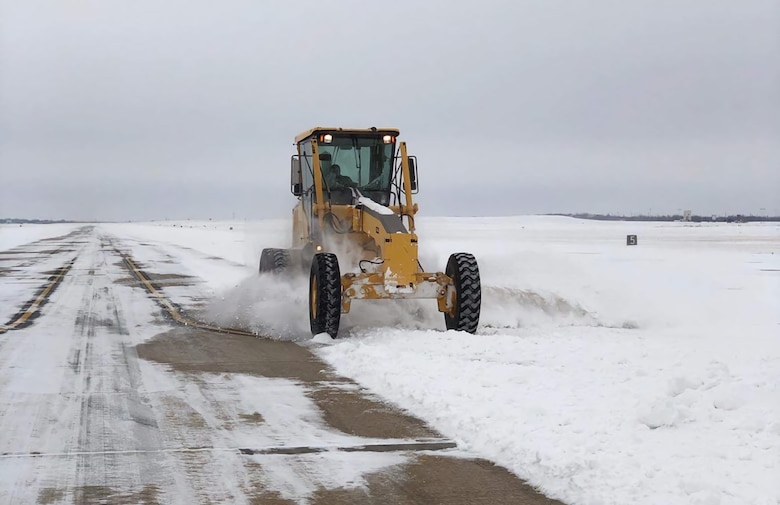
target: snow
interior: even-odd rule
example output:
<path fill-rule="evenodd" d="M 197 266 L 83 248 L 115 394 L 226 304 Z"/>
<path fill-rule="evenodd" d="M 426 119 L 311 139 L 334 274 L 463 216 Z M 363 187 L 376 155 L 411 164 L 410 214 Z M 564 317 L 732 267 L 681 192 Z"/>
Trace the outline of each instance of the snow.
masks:
<path fill-rule="evenodd" d="M 371 199 L 362 195 L 358 200 L 359 203 L 375 212 L 379 214 L 386 215 L 391 215 L 395 214 L 391 209 L 378 203 Z"/>
<path fill-rule="evenodd" d="M 328 427 L 314 403 L 307 395 L 307 389 L 297 382 L 285 379 L 257 377 L 239 374 L 205 374 L 195 381 L 190 377 L 171 377 L 160 364 L 143 363 L 145 382 L 155 385 L 151 391 L 185 390 L 191 407 L 204 417 L 216 407 L 222 417 L 227 412 L 241 416 L 255 416 L 262 421 L 250 426 L 231 424 L 230 429 L 219 429 L 218 434 L 226 451 L 236 447 L 259 451 L 276 448 L 304 447 L 309 446 L 324 449 L 333 448 L 358 447 L 368 443 L 386 443 L 395 441 L 352 436 Z M 300 503 L 308 503 L 305 498 L 322 489 L 356 488 L 365 485 L 364 476 L 379 470 L 408 462 L 410 458 L 409 454 L 395 453 L 358 454 L 354 459 L 344 452 L 326 450 L 320 453 L 292 455 L 257 454 L 245 456 L 260 464 L 255 471 L 260 472 L 265 490 L 279 493 L 283 498 Z M 203 417 L 207 425 L 217 427 L 224 424 L 220 418 Z"/>
<path fill-rule="evenodd" d="M 6 261 L 0 262 L 0 324 L 8 323 L 11 317 L 15 315 L 21 307 L 23 303 L 31 299 L 37 289 L 41 286 L 54 270 L 63 266 L 65 262 L 65 257 L 55 254 L 50 254 L 34 261 L 27 254 L 14 254 Z M 0 251 L 12 251 L 20 245 L 34 243 L 35 250 L 50 250 L 52 246 L 48 243 L 39 241 L 67 234 L 84 225 L 69 223 L 50 224 L 0 224 Z M 12 278 L 6 279 L 2 272 L 4 267 L 14 272 Z M 15 260 L 19 260 L 24 266 L 19 269 Z M 72 259 L 74 252 L 66 259 Z"/>
<path fill-rule="evenodd" d="M 325 452 L 325 453 L 288 456 L 283 459 L 274 456 L 262 455 L 249 456 L 255 461 L 262 464 L 264 469 L 263 482 L 270 489 L 278 492 L 283 499 L 294 500 L 302 496 L 311 496 L 320 489 L 350 489 L 368 487 L 363 476 L 378 472 L 408 462 L 408 456 L 395 453 L 353 453 Z M 302 479 L 299 471 L 293 471 L 302 467 L 308 470 L 308 475 Z"/>
<path fill-rule="evenodd" d="M 334 339 L 327 333 L 323 332 L 317 334 L 313 336 L 311 341 L 314 343 L 325 344 L 329 344 L 334 342 Z"/>
<path fill-rule="evenodd" d="M 780 240 L 777 225 L 695 226 L 681 224 L 602 223 L 542 217 L 513 219 L 431 220 L 437 225 L 420 231 L 421 241 L 439 238 L 427 252 L 441 264 L 448 253 L 462 247 L 478 256 L 484 285 L 483 315 L 478 335 L 426 330 L 366 329 L 319 351 L 336 369 L 424 419 L 466 448 L 505 466 L 549 494 L 570 503 L 777 503 L 780 498 L 780 436 L 780 258 L 776 254 Z M 640 246 L 625 247 L 625 234 L 638 233 Z"/>
<path fill-rule="evenodd" d="M 443 270 L 450 253 L 465 251 L 477 256 L 483 281 L 483 311 L 477 335 L 447 331 L 434 301 L 354 301 L 351 314 L 343 315 L 339 339 L 309 335 L 306 279 L 282 283 L 256 273 L 261 248 L 288 246 L 290 224 L 285 220 L 249 223 L 183 222 L 100 224 L 101 231 L 122 239 L 120 243 L 152 272 L 191 274 L 202 282 L 193 286 L 162 288 L 179 303 L 190 304 L 195 291 L 208 300 L 206 313 L 219 323 L 248 328 L 309 346 L 338 371 L 379 396 L 424 419 L 469 454 L 484 457 L 502 465 L 551 496 L 573 504 L 780 504 L 780 247 L 780 227 L 776 224 L 712 224 L 597 222 L 558 217 L 529 216 L 497 218 L 416 218 L 421 260 L 426 271 Z M 297 455 L 299 464 L 324 471 L 312 481 L 301 481 L 285 466 L 264 477 L 284 497 L 299 497 L 318 486 L 361 485 L 360 464 L 371 470 L 399 463 L 393 456 L 326 454 Z M 267 433 L 268 441 L 331 437 L 317 422 L 314 431 L 299 424 L 315 414 L 291 383 L 233 375 L 244 393 L 223 398 L 241 412 L 273 415 L 262 407 L 283 397 L 294 414 L 291 434 Z M 2 228 L 2 249 L 37 239 L 21 228 Z M 249 434 L 238 431 L 234 442 L 250 445 Z M 638 234 L 638 246 L 625 246 L 626 234 Z M 39 388 L 20 376 L 13 384 Z M 167 390 L 184 387 L 159 379 Z"/>
<path fill-rule="evenodd" d="M 68 223 L 36 224 L 28 224 L 0 224 L 0 251 L 6 251 L 20 245 L 48 238 L 65 235 L 82 226 L 82 224 Z"/>

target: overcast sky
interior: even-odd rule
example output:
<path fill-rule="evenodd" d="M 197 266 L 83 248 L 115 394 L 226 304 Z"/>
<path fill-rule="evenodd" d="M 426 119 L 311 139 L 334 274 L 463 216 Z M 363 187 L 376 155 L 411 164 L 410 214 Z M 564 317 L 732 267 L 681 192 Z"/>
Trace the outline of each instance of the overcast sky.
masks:
<path fill-rule="evenodd" d="M 699 213 L 780 212 L 780 0 L 553 0 L 413 1 L 107 0 L 0 0 L 0 217 L 105 220 L 184 218 L 253 218 L 288 216 L 295 201 L 289 192 L 289 162 L 295 134 L 317 125 L 397 127 L 419 161 L 422 215 L 509 215 L 552 212 L 675 213 L 684 208 Z"/>

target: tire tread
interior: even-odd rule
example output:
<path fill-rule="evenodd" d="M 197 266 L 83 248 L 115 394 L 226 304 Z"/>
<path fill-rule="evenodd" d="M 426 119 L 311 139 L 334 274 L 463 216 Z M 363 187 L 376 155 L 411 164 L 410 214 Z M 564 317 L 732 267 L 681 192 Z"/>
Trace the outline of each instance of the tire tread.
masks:
<path fill-rule="evenodd" d="M 450 256 L 445 273 L 452 278 L 455 284 L 456 294 L 456 305 L 453 316 L 445 312 L 445 321 L 448 329 L 475 333 L 478 326 L 481 309 L 481 285 L 478 265 L 475 257 L 469 253 L 455 253 Z"/>
<path fill-rule="evenodd" d="M 286 249 L 271 248 L 267 248 L 262 250 L 259 266 L 259 273 L 271 273 L 275 275 L 284 275 L 288 273 L 288 268 L 290 264 L 291 256 L 290 250 Z"/>
<path fill-rule="evenodd" d="M 329 253 L 319 253 L 314 256 L 312 263 L 311 276 L 317 276 L 317 318 L 311 317 L 311 306 L 310 310 L 310 319 L 312 336 L 324 332 L 329 334 L 333 338 L 337 338 L 340 323 L 341 311 L 341 275 L 336 255 Z M 312 303 L 310 294 L 310 304 Z"/>

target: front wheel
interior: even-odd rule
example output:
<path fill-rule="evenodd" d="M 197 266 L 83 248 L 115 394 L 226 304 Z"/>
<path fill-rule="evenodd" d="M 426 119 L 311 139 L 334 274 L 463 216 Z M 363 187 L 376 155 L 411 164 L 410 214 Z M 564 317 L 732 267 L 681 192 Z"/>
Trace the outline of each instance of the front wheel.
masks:
<path fill-rule="evenodd" d="M 313 256 L 310 275 L 309 306 L 310 324 L 312 336 L 325 332 L 332 338 L 337 337 L 340 322 L 341 310 L 341 277 L 337 257 L 331 253 L 319 253 Z"/>
<path fill-rule="evenodd" d="M 444 313 L 447 330 L 455 330 L 476 333 L 481 309 L 481 287 L 479 269 L 475 257 L 468 253 L 455 253 L 450 256 L 445 272 L 453 281 L 455 291 L 454 304 L 450 311 Z"/>

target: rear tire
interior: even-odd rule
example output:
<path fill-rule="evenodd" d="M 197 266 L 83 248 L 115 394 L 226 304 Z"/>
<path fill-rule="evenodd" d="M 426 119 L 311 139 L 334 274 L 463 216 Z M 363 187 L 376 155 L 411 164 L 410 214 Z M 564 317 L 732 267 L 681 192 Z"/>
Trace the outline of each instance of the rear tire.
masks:
<path fill-rule="evenodd" d="M 262 250 L 259 266 L 259 273 L 271 273 L 275 275 L 282 275 L 286 274 L 290 263 L 290 251 L 286 249 L 267 248 Z"/>
<path fill-rule="evenodd" d="M 332 338 L 337 338 L 340 323 L 341 309 L 341 277 L 337 257 L 331 253 L 319 253 L 314 256 L 311 266 L 309 289 L 309 306 L 310 324 L 312 335 L 316 335 L 325 332 Z"/>
<path fill-rule="evenodd" d="M 445 272 L 453 281 L 455 289 L 455 303 L 452 311 L 444 313 L 446 326 L 448 330 L 466 331 L 472 334 L 476 332 L 479 320 L 481 308 L 481 287 L 479 269 L 475 257 L 468 253 L 455 253 L 450 256 Z"/>

